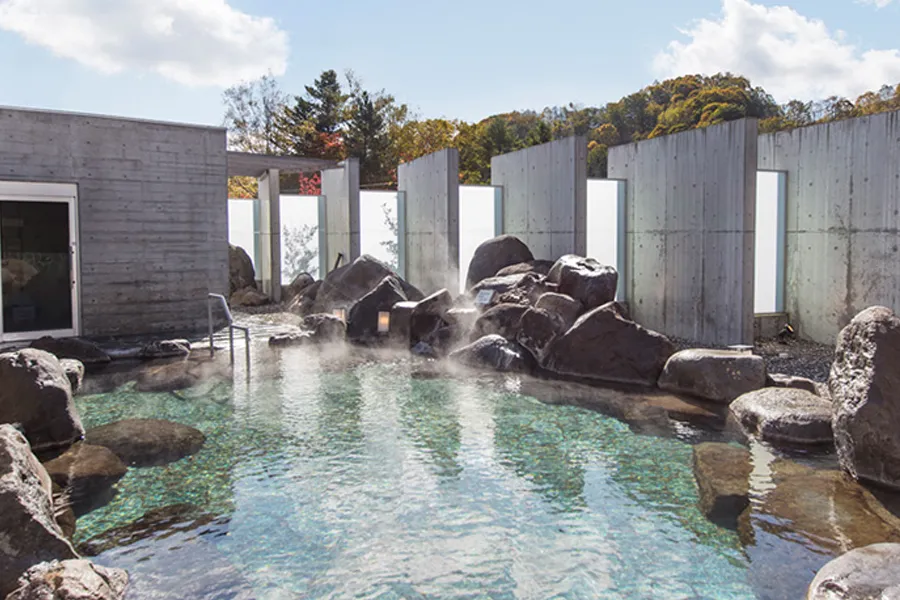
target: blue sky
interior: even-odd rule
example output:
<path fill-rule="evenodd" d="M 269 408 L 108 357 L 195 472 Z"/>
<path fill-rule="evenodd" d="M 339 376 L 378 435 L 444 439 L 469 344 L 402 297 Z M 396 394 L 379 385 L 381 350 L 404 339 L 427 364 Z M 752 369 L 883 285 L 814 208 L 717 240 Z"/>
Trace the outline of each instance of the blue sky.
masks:
<path fill-rule="evenodd" d="M 299 0 L 0 0 L 0 104 L 212 124 L 222 122 L 221 91 L 229 84 L 274 71 L 284 92 L 298 93 L 324 69 L 353 70 L 368 88 L 387 90 L 423 116 L 476 120 L 495 113 L 569 103 L 601 105 L 674 73 L 731 71 L 744 73 L 784 101 L 793 97 L 816 99 L 835 93 L 852 97 L 884 83 L 900 84 L 900 0 L 630 0 L 572 0 L 553 4 L 533 1 L 459 0 L 451 3 L 405 0 L 308 2 Z"/>

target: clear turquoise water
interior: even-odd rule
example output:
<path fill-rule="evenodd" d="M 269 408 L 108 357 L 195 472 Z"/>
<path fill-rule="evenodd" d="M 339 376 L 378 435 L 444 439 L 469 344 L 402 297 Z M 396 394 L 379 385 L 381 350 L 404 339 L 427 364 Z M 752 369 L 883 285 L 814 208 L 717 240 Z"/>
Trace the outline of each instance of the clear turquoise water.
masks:
<path fill-rule="evenodd" d="M 548 404 L 515 392 L 515 380 L 494 377 L 423 380 L 411 378 L 409 362 L 343 364 L 299 349 L 272 353 L 260 347 L 251 381 L 208 383 L 178 394 L 135 392 L 129 383 L 110 393 L 78 397 L 78 406 L 87 427 L 131 417 L 163 418 L 195 426 L 208 436 L 200 453 L 164 467 L 129 469 L 113 502 L 79 519 L 77 536 L 80 542 L 115 526 L 128 524 L 149 510 L 177 503 L 193 503 L 220 519 L 212 524 L 159 535 L 103 553 L 97 562 L 128 568 L 132 578 L 131 598 L 347 598 L 754 598 L 747 561 L 735 533 L 712 525 L 699 513 L 688 442 L 636 434 L 621 422 L 586 409 Z"/>

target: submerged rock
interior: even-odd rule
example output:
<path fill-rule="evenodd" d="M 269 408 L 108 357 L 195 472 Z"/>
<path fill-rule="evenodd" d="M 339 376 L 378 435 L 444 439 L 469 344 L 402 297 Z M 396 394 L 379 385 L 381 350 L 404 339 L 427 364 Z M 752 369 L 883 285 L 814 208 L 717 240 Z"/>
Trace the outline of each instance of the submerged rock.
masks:
<path fill-rule="evenodd" d="M 668 338 L 628 320 L 621 315 L 613 302 L 583 314 L 566 333 L 556 338 L 546 349 L 543 367 L 556 374 L 592 380 L 654 386 L 667 360 L 675 352 L 675 347 Z"/>
<path fill-rule="evenodd" d="M 70 383 L 73 393 L 78 391 L 81 387 L 84 378 L 85 370 L 84 364 L 75 359 L 60 359 L 60 364 L 64 372 Z"/>
<path fill-rule="evenodd" d="M 559 293 L 565 294 L 581 302 L 587 311 L 599 307 L 615 300 L 616 291 L 618 283 L 618 274 L 615 268 L 603 265 L 594 259 L 571 255 L 564 255 L 556 262 L 547 275 L 547 281 L 557 284 Z"/>
<path fill-rule="evenodd" d="M 810 585 L 806 596 L 807 600 L 900 600 L 900 543 L 879 543 L 855 549 L 830 562 L 820 570 Z"/>
<path fill-rule="evenodd" d="M 190 355 L 191 349 L 191 345 L 189 341 L 185 339 L 175 339 L 171 340 L 163 340 L 151 342 L 143 346 L 140 351 L 139 357 L 146 360 L 167 358 L 184 357 Z"/>
<path fill-rule="evenodd" d="M 111 361 L 110 356 L 94 343 L 80 338 L 55 338 L 47 336 L 31 342 L 29 347 L 51 353 L 59 359 L 65 358 L 78 360 L 86 366 L 103 365 Z"/>
<path fill-rule="evenodd" d="M 750 452 L 744 448 L 722 443 L 709 442 L 695 445 L 693 449 L 693 472 L 698 488 L 700 509 L 712 522 L 731 528 L 737 528 L 737 519 L 749 505 L 749 479 L 752 469 Z"/>
<path fill-rule="evenodd" d="M 533 261 L 534 257 L 526 244 L 516 237 L 511 235 L 501 235 L 481 243 L 476 249 L 468 267 L 466 288 L 469 289 L 486 279 L 497 275 L 500 270 L 510 266 Z"/>
<path fill-rule="evenodd" d="M 135 390 L 143 392 L 166 392 L 186 389 L 197 385 L 201 379 L 200 374 L 195 369 L 195 365 L 188 361 L 181 361 L 163 365 L 153 366 L 141 371 L 136 378 Z"/>
<path fill-rule="evenodd" d="M 727 404 L 743 394 L 762 388 L 766 382 L 766 365 L 761 356 L 732 351 L 707 349 L 688 349 L 676 353 L 669 358 L 659 379 L 659 387 L 668 391 L 687 394 L 703 399 Z"/>
<path fill-rule="evenodd" d="M 100 566 L 83 559 L 73 559 L 61 561 L 44 562 L 31 567 L 19 580 L 17 589 L 7 597 L 7 600 L 119 600 L 124 599 L 128 581 L 128 575 L 125 570 Z"/>
<path fill-rule="evenodd" d="M 747 434 L 774 444 L 829 444 L 833 441 L 832 426 L 832 410 L 831 403 L 805 390 L 786 388 L 765 388 L 739 396 L 730 406 L 729 419 L 736 424 Z"/>
<path fill-rule="evenodd" d="M 66 490 L 70 502 L 82 513 L 104 504 L 110 497 L 105 493 L 120 479 L 125 475 L 127 468 L 115 453 L 105 447 L 82 443 L 76 443 L 60 456 L 43 464 L 54 483 Z"/>
<path fill-rule="evenodd" d="M 28 348 L 15 352 L 0 354 L 0 423 L 18 423 L 34 451 L 65 447 L 83 437 L 84 430 L 72 400 L 72 386 L 59 360 L 53 355 L 41 350 Z"/>
<path fill-rule="evenodd" d="M 0 424 L 0 597 L 4 597 L 16 589 L 19 576 L 27 569 L 37 563 L 50 560 L 76 558 L 76 553 L 64 535 L 54 517 L 51 494 L 51 482 L 47 473 L 34 456 L 25 437 L 12 426 Z"/>
<path fill-rule="evenodd" d="M 125 464 L 139 467 L 160 465 L 175 461 L 199 451 L 205 441 L 203 433 L 186 425 L 158 419 L 128 419 L 93 428 L 87 432 L 85 440 L 88 444 L 103 446 L 115 453 Z"/>
<path fill-rule="evenodd" d="M 853 477 L 900 490 L 900 318 L 886 307 L 872 307 L 858 314 L 839 336 L 828 384 L 834 407 L 834 427 L 835 443 L 841 467 Z"/>
<path fill-rule="evenodd" d="M 528 352 L 518 344 L 505 339 L 499 335 L 494 334 L 485 336 L 470 344 L 451 353 L 450 359 L 460 364 L 477 368 L 488 368 L 503 372 L 513 372 L 528 373 L 532 371 L 534 366 L 532 358 Z"/>

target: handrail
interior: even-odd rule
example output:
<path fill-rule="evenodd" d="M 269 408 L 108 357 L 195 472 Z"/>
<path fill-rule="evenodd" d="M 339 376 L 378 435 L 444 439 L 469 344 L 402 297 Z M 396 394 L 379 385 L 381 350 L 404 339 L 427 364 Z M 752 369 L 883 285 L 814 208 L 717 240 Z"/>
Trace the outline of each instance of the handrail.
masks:
<path fill-rule="evenodd" d="M 210 352 L 211 359 L 215 353 L 214 340 L 213 300 L 218 300 L 224 311 L 228 323 L 229 335 L 230 365 L 234 366 L 234 329 L 243 331 L 245 340 L 245 353 L 247 376 L 249 380 L 250 373 L 250 338 L 249 327 L 236 325 L 234 324 L 234 320 L 225 297 L 219 294 L 208 293 L 208 324 Z"/>

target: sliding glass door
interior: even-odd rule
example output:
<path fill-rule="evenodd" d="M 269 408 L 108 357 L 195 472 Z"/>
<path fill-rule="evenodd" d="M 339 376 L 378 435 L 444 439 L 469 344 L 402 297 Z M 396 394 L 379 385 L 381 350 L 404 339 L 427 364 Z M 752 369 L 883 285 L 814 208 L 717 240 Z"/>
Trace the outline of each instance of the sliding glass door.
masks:
<path fill-rule="evenodd" d="M 0 264 L 2 268 L 0 331 L 0 341 L 15 341 L 32 339 L 46 335 L 57 337 L 73 336 L 78 334 L 76 227 L 76 193 L 74 185 L 0 182 Z"/>

